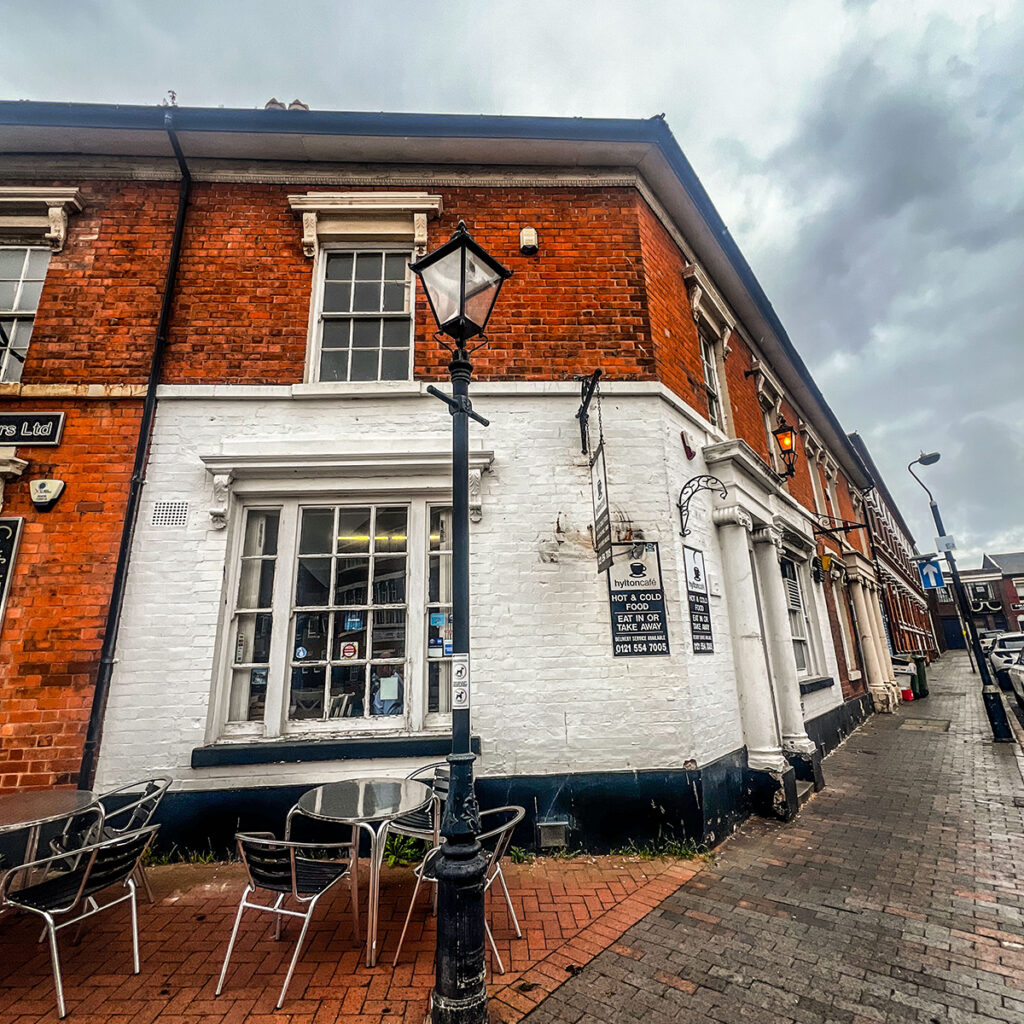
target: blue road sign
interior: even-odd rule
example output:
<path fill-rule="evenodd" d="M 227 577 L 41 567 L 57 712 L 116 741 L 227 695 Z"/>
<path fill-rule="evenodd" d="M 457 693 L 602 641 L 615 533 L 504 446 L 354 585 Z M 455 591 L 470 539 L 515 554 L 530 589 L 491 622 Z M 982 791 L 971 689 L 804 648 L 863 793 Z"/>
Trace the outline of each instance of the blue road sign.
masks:
<path fill-rule="evenodd" d="M 937 559 L 928 561 L 916 563 L 922 583 L 924 589 L 937 589 L 946 585 L 941 568 Z"/>

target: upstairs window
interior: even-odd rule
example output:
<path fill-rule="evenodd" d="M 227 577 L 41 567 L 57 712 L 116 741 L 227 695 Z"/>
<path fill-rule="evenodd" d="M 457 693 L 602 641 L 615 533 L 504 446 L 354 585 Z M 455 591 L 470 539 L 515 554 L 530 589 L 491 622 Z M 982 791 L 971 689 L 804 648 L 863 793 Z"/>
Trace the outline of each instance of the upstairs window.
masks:
<path fill-rule="evenodd" d="M 351 250 L 347 251 L 324 251 L 321 256 L 321 298 L 315 378 L 323 382 L 409 380 L 411 373 L 412 321 L 410 310 L 411 274 L 408 267 L 411 253 L 404 251 Z"/>
<path fill-rule="evenodd" d="M 27 247 L 0 247 L 0 382 L 20 382 L 50 255 L 49 249 Z"/>
<path fill-rule="evenodd" d="M 724 426 L 721 394 L 717 369 L 714 342 L 703 329 L 699 329 L 698 333 L 705 388 L 707 393 L 709 410 L 709 418 L 714 425 L 721 430 Z"/>

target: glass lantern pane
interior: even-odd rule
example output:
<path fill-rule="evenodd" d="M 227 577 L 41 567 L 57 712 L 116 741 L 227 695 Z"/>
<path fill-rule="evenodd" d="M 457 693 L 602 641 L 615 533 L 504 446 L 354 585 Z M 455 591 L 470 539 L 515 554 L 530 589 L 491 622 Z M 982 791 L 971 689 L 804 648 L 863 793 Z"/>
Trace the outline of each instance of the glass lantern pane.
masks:
<path fill-rule="evenodd" d="M 455 250 L 422 271 L 421 276 L 424 287 L 427 292 L 440 327 L 459 315 L 460 305 L 462 250 Z"/>

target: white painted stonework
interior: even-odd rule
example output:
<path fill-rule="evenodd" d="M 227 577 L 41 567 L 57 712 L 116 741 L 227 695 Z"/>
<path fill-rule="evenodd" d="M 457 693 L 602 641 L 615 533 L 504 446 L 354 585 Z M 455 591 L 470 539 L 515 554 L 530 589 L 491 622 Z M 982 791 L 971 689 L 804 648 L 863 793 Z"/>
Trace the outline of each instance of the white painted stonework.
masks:
<path fill-rule="evenodd" d="M 687 544 L 704 551 L 715 654 L 693 655 L 676 499 L 685 481 L 705 472 L 721 476 L 723 463 L 708 467 L 701 449 L 724 443 L 709 425 L 656 383 L 605 384 L 602 410 L 613 533 L 627 523 L 647 541 L 659 541 L 671 648 L 670 657 L 613 657 L 606 576 L 598 575 L 588 527 L 592 520 L 590 473 L 579 443 L 578 386 L 571 383 L 513 384 L 480 382 L 472 387 L 475 408 L 492 422 L 488 429 L 471 425 L 471 445 L 482 473 L 471 535 L 473 732 L 482 738 L 481 776 L 636 770 L 704 765 L 747 744 L 740 698 L 758 688 L 759 733 L 778 748 L 781 742 L 767 659 L 755 655 L 766 646 L 759 632 L 742 660 L 733 656 L 738 624 L 730 619 L 730 607 L 754 606 L 726 574 L 722 532 L 712 510 L 741 502 L 764 522 L 804 523 L 799 507 L 785 495 L 771 494 L 743 472 L 733 473 L 728 500 L 700 491 L 691 503 Z M 241 496 L 261 475 L 268 494 L 314 485 L 336 501 L 365 494 L 367 472 L 388 494 L 431 493 L 445 499 L 451 418 L 417 383 L 396 388 L 170 387 L 161 389 L 142 511 L 134 540 L 127 595 L 105 723 L 96 788 L 166 771 L 180 790 L 320 782 L 377 769 L 390 773 L 415 767 L 403 760 L 191 769 L 192 749 L 225 740 L 212 701 L 223 685 L 225 604 L 233 573 L 232 538 L 237 534 Z M 824 672 L 838 678 L 822 590 L 808 585 Z M 151 512 L 155 501 L 187 501 L 187 526 L 153 526 Z M 805 698 L 804 717 L 819 715 L 842 700 L 837 684 Z M 698 454 L 688 461 L 679 436 L 684 428 Z M 379 468 L 381 452 L 394 456 L 393 472 Z M 410 607 L 409 632 L 422 620 Z M 255 459 L 239 468 L 245 451 Z"/>

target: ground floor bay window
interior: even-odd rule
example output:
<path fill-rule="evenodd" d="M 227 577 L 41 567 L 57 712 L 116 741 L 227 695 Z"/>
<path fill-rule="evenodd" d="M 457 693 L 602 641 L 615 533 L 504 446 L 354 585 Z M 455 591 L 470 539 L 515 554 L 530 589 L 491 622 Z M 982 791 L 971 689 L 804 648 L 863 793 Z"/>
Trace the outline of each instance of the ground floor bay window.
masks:
<path fill-rule="evenodd" d="M 214 691 L 221 710 L 219 734 L 222 738 L 351 735 L 418 731 L 448 725 L 452 644 L 451 599 L 451 507 L 426 501 L 326 502 L 291 499 L 243 507 L 230 571 L 229 614 L 223 627 L 222 665 Z"/>

